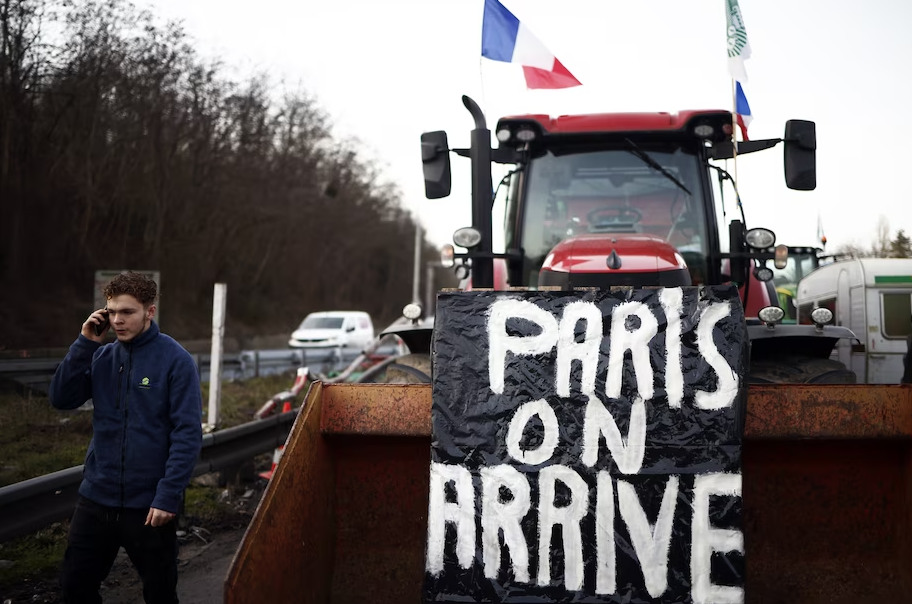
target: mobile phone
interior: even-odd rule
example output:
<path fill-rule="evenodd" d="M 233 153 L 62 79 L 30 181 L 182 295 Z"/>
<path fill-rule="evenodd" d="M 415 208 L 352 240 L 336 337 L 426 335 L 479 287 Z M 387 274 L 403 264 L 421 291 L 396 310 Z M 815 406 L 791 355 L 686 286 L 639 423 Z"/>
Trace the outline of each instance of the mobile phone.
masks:
<path fill-rule="evenodd" d="M 102 323 L 94 325 L 94 331 L 96 336 L 101 336 L 108 327 L 109 323 L 108 312 L 106 308 L 102 312 L 104 317 Z"/>

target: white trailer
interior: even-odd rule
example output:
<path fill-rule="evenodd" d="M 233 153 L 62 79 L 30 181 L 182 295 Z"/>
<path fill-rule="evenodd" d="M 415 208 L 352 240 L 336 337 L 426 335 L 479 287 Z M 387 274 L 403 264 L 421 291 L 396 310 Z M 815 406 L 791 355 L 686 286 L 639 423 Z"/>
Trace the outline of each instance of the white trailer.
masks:
<path fill-rule="evenodd" d="M 837 262 L 822 266 L 805 277 L 797 285 L 798 324 L 812 324 L 810 313 L 817 307 L 828 307 L 834 314 L 833 324 L 850 328 L 861 341 L 855 343 L 846 339 L 840 340 L 830 357 L 843 363 L 856 374 L 858 383 L 879 384 L 899 384 L 903 373 L 903 359 L 907 352 L 907 339 L 912 330 L 912 259 L 856 259 Z"/>

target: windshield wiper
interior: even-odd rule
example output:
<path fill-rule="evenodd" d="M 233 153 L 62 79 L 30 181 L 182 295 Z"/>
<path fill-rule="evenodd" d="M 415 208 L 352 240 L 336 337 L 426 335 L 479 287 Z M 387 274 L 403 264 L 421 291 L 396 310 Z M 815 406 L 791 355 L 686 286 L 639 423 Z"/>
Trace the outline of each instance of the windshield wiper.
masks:
<path fill-rule="evenodd" d="M 629 147 L 627 151 L 640 159 L 645 163 L 665 176 L 686 193 L 691 196 L 692 194 L 688 189 L 680 180 L 648 154 L 640 148 L 629 138 L 624 138 L 625 141 Z"/>

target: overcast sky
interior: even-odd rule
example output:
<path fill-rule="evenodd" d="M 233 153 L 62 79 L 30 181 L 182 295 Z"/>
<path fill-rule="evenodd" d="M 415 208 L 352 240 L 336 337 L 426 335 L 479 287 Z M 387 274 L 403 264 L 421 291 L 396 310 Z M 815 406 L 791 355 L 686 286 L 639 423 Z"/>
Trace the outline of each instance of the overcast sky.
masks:
<path fill-rule="evenodd" d="M 731 108 L 731 82 L 726 68 L 725 0 L 562 0 L 501 0 L 583 84 L 579 88 L 551 91 L 526 91 L 520 67 L 479 59 L 483 0 L 256 0 L 135 0 L 164 18 L 182 20 L 204 57 L 221 57 L 239 78 L 259 70 L 312 92 L 333 119 L 338 136 L 356 136 L 362 141 L 365 157 L 376 159 L 402 191 L 406 207 L 416 214 L 436 244 L 448 242 L 454 229 L 471 223 L 469 160 L 454 156 L 453 195 L 441 201 L 424 198 L 419 142 L 422 131 L 446 129 L 452 146 L 467 146 L 473 122 L 460 101 L 464 93 L 474 98 L 486 113 L 492 130 L 499 115 L 523 112 L 561 114 L 578 112 L 671 111 L 694 108 Z M 818 124 L 818 187 L 813 193 L 787 190 L 782 172 L 782 146 L 739 159 L 737 170 L 748 226 L 773 228 L 782 244 L 816 244 L 818 210 L 828 239 L 828 251 L 845 242 L 871 243 L 880 214 L 888 217 L 892 231 L 912 228 L 909 153 L 904 149 L 912 134 L 906 106 L 912 99 L 912 3 L 907 0 L 739 0 L 753 54 L 746 64 L 749 80 L 744 88 L 755 118 L 750 128 L 751 139 L 781 137 L 787 118 L 810 119 Z"/>

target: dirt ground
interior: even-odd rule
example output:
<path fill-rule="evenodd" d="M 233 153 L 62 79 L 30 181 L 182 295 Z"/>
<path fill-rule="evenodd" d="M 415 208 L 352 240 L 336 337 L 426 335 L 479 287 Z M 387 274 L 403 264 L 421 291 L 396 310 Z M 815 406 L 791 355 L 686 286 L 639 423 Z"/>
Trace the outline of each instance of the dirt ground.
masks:
<path fill-rule="evenodd" d="M 243 537 L 244 528 L 216 533 L 207 544 L 199 539 L 193 539 L 181 544 L 179 559 L 178 593 L 181 604 L 206 604 L 223 602 L 223 585 L 235 552 Z M 142 585 L 136 572 L 126 554 L 121 550 L 107 579 L 103 583 L 100 591 L 104 604 L 133 604 L 143 602 Z M 2 602 L 12 604 L 23 602 L 62 603 L 59 590 L 52 580 L 38 582 L 33 585 L 21 585 Z"/>
<path fill-rule="evenodd" d="M 243 537 L 244 529 L 235 529 L 212 535 L 208 544 L 197 538 L 182 544 L 179 556 L 179 568 L 178 593 L 181 604 L 206 604 L 223 602 L 223 585 L 235 552 Z M 110 574 L 104 584 L 101 593 L 105 604 L 130 604 L 142 602 L 142 585 L 135 570 L 122 550 Z"/>
<path fill-rule="evenodd" d="M 226 501 L 235 511 L 228 520 L 207 527 L 186 526 L 179 532 L 180 544 L 178 563 L 178 596 L 181 604 L 219 604 L 223 602 L 224 582 L 235 553 L 243 538 L 245 530 L 265 489 L 266 481 L 260 480 L 239 490 L 222 492 Z M 141 580 L 125 552 L 121 549 L 107 578 L 102 584 L 100 591 L 104 604 L 134 604 L 143 602 Z M 16 585 L 0 596 L 0 604 L 34 603 L 57 604 L 63 602 L 55 576 L 39 580 L 29 581 Z"/>

